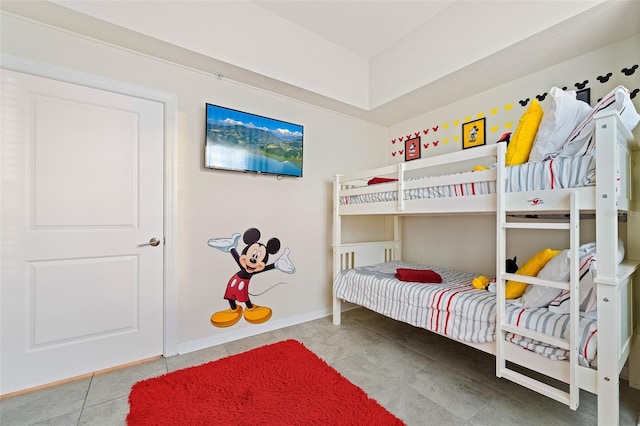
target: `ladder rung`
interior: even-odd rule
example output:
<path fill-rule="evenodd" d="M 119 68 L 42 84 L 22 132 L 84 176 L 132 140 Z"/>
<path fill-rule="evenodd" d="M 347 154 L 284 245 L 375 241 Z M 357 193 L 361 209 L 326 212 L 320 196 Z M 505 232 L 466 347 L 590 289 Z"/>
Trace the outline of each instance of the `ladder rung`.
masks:
<path fill-rule="evenodd" d="M 567 340 L 555 337 L 534 331 L 523 327 L 517 326 L 510 324 L 502 324 L 500 328 L 503 331 L 509 332 L 517 335 L 530 338 L 538 341 L 544 343 L 566 350 L 570 350 L 570 345 Z"/>
<path fill-rule="evenodd" d="M 566 222 L 551 222 L 553 223 L 545 222 L 506 222 L 502 224 L 502 228 L 531 229 L 551 229 L 570 230 L 570 223 Z"/>
<path fill-rule="evenodd" d="M 538 285 L 555 288 L 563 290 L 570 290 L 570 283 L 566 282 L 554 281 L 546 280 L 534 277 L 523 275 L 508 273 L 502 274 L 502 278 L 506 280 L 512 280 L 522 282 L 529 284 Z"/>
<path fill-rule="evenodd" d="M 529 377 L 510 369 L 506 368 L 501 370 L 501 376 L 512 381 L 528 388 L 558 401 L 567 405 L 570 405 L 570 395 L 566 392 Z"/>

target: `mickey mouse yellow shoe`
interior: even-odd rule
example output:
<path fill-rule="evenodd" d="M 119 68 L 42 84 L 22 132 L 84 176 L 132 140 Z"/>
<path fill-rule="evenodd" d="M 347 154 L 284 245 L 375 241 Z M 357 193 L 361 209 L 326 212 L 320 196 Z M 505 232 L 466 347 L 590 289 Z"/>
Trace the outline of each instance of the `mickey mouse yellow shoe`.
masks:
<path fill-rule="evenodd" d="M 213 325 L 217 327 L 227 327 L 231 326 L 235 324 L 239 321 L 243 314 L 243 310 L 241 306 L 237 306 L 235 310 L 233 309 L 229 309 L 222 311 L 217 312 L 212 315 L 210 320 Z"/>
<path fill-rule="evenodd" d="M 244 313 L 244 317 L 247 322 L 254 324 L 258 324 L 263 323 L 267 321 L 271 318 L 272 314 L 271 308 L 255 305 L 251 308 L 246 308 Z"/>

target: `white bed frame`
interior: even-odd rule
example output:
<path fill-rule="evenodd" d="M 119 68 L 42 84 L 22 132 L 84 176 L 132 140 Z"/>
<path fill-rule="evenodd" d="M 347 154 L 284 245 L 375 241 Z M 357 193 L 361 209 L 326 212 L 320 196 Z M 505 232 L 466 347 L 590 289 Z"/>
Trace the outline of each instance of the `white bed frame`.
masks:
<path fill-rule="evenodd" d="M 496 254 L 497 300 L 497 332 L 503 337 L 490 344 L 466 344 L 496 355 L 496 376 L 511 380 L 563 403 L 575 410 L 579 402 L 579 390 L 583 389 L 598 395 L 598 424 L 603 425 L 619 424 L 619 375 L 629 355 L 634 333 L 632 279 L 640 264 L 640 260 L 625 259 L 620 265 L 616 260 L 618 234 L 618 213 L 633 211 L 631 151 L 640 147 L 615 113 L 606 113 L 596 116 L 596 139 L 598 143 L 596 162 L 596 185 L 590 187 L 509 193 L 505 192 L 505 144 L 499 143 L 430 158 L 364 171 L 347 176 L 337 175 L 334 182 L 333 235 L 334 279 L 342 269 L 401 259 L 401 216 L 407 215 L 495 213 L 497 224 Z M 577 348 L 579 286 L 578 259 L 580 213 L 595 212 L 596 226 L 598 342 L 598 370 L 578 365 L 577 350 L 572 350 L 569 361 L 553 361 L 504 340 L 504 333 L 512 332 L 565 348 Z M 510 278 L 531 284 L 571 289 L 571 337 L 567 342 L 504 323 L 505 308 L 504 284 Z M 569 231 L 571 254 L 571 276 L 569 284 L 505 273 L 506 233 L 512 228 L 527 229 L 564 229 Z M 403 190 L 423 186 L 423 182 L 404 180 L 408 174 L 437 169 L 454 163 L 476 161 L 486 157 L 498 158 L 496 169 L 450 175 L 429 179 L 432 186 L 469 182 L 496 181 L 496 192 L 492 194 L 416 200 L 403 200 Z M 352 215 L 387 215 L 393 217 L 394 238 L 389 241 L 342 244 L 342 217 Z M 397 201 L 357 204 L 339 204 L 339 197 L 396 190 Z M 570 213 L 569 224 L 546 221 L 518 222 L 507 221 L 507 213 L 534 214 L 544 215 L 557 212 Z M 569 384 L 569 392 L 562 391 L 507 367 L 507 360 Z M 340 325 L 342 304 L 334 295 L 333 323 Z M 398 181 L 367 186 L 366 181 L 373 177 L 395 177 Z M 628 235 L 636 235 L 640 230 L 627 229 Z"/>

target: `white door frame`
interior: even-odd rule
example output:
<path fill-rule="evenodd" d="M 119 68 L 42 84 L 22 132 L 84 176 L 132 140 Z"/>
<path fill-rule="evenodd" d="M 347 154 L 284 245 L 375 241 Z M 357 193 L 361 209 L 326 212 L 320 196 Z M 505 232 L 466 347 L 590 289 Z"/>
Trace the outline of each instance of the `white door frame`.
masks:
<path fill-rule="evenodd" d="M 165 357 L 177 354 L 177 293 L 175 263 L 175 245 L 177 206 L 176 182 L 177 170 L 176 148 L 177 144 L 177 95 L 159 91 L 73 70 L 39 62 L 17 56 L 0 53 L 0 67 L 9 70 L 93 88 L 145 99 L 162 103 L 164 107 L 164 229 L 165 242 L 164 247 L 164 310 L 163 333 L 163 353 Z"/>

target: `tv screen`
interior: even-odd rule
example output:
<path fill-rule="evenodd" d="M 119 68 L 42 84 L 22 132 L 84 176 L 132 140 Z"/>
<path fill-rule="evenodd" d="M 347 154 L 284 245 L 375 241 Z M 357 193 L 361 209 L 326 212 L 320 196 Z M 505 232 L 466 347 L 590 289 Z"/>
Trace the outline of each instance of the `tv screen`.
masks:
<path fill-rule="evenodd" d="M 206 103 L 206 124 L 205 167 L 209 168 L 300 177 L 302 176 L 303 154 L 303 126 Z"/>

